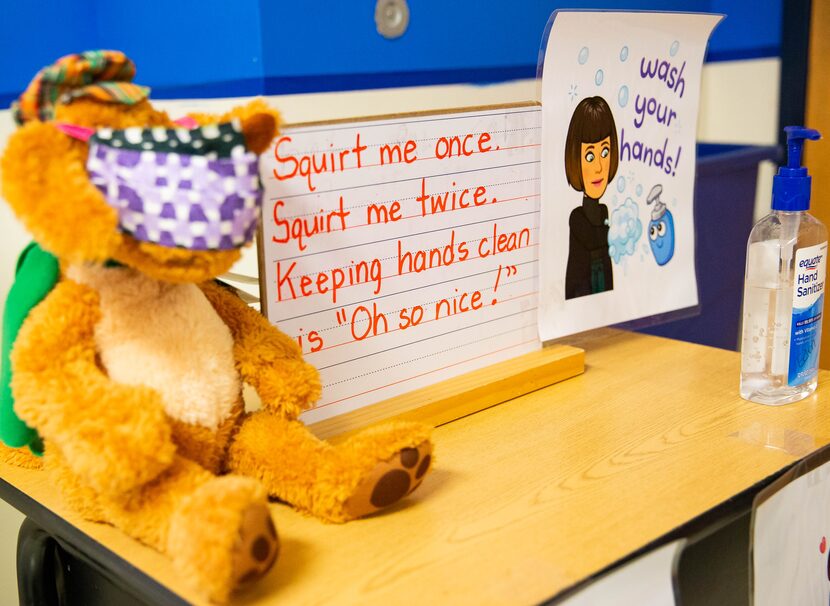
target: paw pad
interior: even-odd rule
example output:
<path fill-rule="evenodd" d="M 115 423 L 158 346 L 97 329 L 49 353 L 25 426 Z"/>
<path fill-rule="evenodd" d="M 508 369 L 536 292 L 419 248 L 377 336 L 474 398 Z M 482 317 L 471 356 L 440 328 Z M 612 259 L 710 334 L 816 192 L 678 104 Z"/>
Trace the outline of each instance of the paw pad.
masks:
<path fill-rule="evenodd" d="M 411 480 L 409 474 L 405 471 L 397 469 L 386 472 L 377 483 L 372 491 L 370 501 L 372 505 L 379 509 L 390 505 L 398 501 L 409 492 Z"/>
<path fill-rule="evenodd" d="M 236 552 L 234 558 L 234 569 L 236 573 L 237 585 L 245 585 L 253 582 L 264 576 L 276 561 L 280 548 L 277 532 L 267 506 L 263 504 L 256 504 L 248 508 L 243 514 L 236 543 Z"/>
<path fill-rule="evenodd" d="M 371 472 L 364 478 L 344 505 L 346 512 L 353 518 L 364 516 L 392 505 L 416 489 L 430 468 L 432 459 L 431 455 L 432 447 L 431 443 L 425 442 L 416 447 L 402 448 L 396 455 L 385 461 L 379 462 Z"/>

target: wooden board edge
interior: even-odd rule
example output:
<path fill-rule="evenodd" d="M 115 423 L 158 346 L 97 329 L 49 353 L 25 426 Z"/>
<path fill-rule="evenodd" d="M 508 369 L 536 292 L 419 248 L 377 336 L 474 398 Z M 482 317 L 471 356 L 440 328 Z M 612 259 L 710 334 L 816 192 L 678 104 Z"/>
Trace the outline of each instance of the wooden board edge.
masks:
<path fill-rule="evenodd" d="M 477 111 L 487 111 L 538 107 L 542 108 L 539 101 L 528 100 L 528 101 L 472 106 L 468 106 L 438 109 L 423 110 L 383 114 L 368 116 L 359 116 L 344 118 L 337 118 L 326 120 L 280 124 L 280 130 L 342 124 L 349 123 L 360 123 L 372 121 L 423 117 L 433 115 L 444 115 L 460 113 L 469 113 Z"/>
<path fill-rule="evenodd" d="M 430 385 L 336 417 L 310 424 L 311 431 L 321 439 L 342 438 L 373 424 L 392 419 L 422 422 L 436 427 L 584 373 L 585 350 L 567 345 L 557 344 Z"/>
<path fill-rule="evenodd" d="M 260 212 L 260 219 L 256 234 L 257 260 L 259 289 L 260 301 L 260 314 L 268 319 L 267 287 L 264 279 L 265 275 L 264 226 L 264 218 L 261 207 Z"/>

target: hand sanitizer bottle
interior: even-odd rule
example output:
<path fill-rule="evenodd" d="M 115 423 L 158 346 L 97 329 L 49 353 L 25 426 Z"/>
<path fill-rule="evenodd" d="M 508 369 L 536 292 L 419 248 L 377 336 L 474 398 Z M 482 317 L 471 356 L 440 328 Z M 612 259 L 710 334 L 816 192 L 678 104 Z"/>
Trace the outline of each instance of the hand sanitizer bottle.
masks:
<path fill-rule="evenodd" d="M 811 178 L 801 164 L 802 150 L 805 139 L 817 140 L 821 137 L 817 131 L 800 127 L 786 127 L 788 150 L 788 165 L 780 168 L 773 182 L 772 212 L 760 220 L 753 228 L 748 241 L 743 311 L 742 361 L 740 391 L 742 398 L 763 404 L 779 405 L 798 401 L 812 394 L 816 387 L 827 257 L 827 228 L 807 212 L 810 204 Z"/>

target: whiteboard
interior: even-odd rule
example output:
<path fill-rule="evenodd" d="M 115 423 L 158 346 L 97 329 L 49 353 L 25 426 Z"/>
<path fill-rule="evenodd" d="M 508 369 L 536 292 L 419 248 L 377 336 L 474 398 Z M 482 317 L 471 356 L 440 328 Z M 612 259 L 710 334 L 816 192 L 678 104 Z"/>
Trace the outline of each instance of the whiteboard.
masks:
<path fill-rule="evenodd" d="M 826 447 L 801 462 L 756 497 L 753 508 L 752 531 L 752 555 L 753 603 L 757 606 L 785 604 L 812 604 L 826 606 L 830 600 L 830 449 Z"/>
<path fill-rule="evenodd" d="M 558 606 L 673 606 L 680 601 L 676 597 L 679 593 L 677 578 L 677 570 L 680 556 L 685 545 L 686 539 L 679 539 L 651 551 L 613 570 L 566 599 L 555 602 Z"/>
<path fill-rule="evenodd" d="M 537 322 L 541 117 L 539 106 L 525 105 L 289 127 L 283 130 L 259 164 L 265 189 L 261 253 L 264 312 L 271 323 L 298 341 L 306 360 L 319 369 L 324 390 L 320 401 L 302 416 L 305 423 L 317 422 L 538 349 Z"/>

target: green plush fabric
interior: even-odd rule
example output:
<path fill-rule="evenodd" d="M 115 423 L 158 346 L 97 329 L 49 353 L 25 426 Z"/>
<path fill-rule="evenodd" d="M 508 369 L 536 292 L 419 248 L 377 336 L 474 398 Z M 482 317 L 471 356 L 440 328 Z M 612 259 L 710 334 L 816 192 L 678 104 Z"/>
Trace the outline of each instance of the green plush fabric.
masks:
<path fill-rule="evenodd" d="M 3 315 L 3 323 L 0 378 L 0 440 L 10 447 L 28 446 L 34 454 L 41 455 L 43 451 L 43 444 L 36 431 L 25 424 L 14 412 L 14 401 L 11 389 L 12 370 L 10 360 L 10 355 L 18 333 L 29 312 L 44 299 L 55 286 L 60 276 L 60 271 L 58 259 L 33 242 L 26 247 L 19 257 L 14 282 L 8 294 Z"/>

